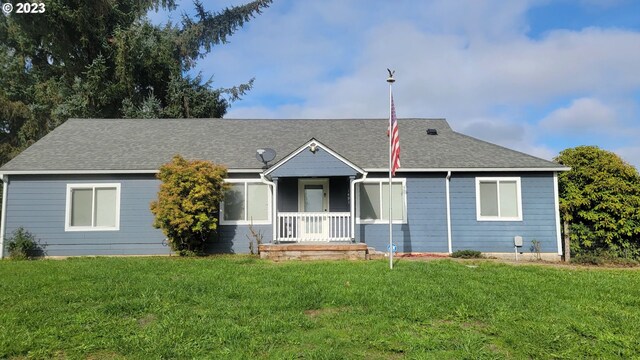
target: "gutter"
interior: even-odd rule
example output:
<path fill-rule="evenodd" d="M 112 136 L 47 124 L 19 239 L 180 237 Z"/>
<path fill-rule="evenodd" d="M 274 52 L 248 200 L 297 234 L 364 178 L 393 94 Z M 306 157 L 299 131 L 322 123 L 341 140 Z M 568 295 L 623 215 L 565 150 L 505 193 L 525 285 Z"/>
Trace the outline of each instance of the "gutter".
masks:
<path fill-rule="evenodd" d="M 446 180 L 445 184 L 446 188 L 446 196 L 447 228 L 448 250 L 451 255 L 452 251 L 452 238 L 451 217 L 450 194 L 450 180 L 452 172 L 448 171 L 446 176 Z"/>
<path fill-rule="evenodd" d="M 351 199 L 350 203 L 351 219 L 351 235 L 355 243 L 355 241 L 355 201 L 356 201 L 355 196 L 355 186 L 356 184 L 364 182 L 366 180 L 368 173 L 364 171 L 362 178 L 352 181 L 350 185 L 350 193 Z"/>
<path fill-rule="evenodd" d="M 445 172 L 449 171 L 462 172 L 548 172 L 569 171 L 571 167 L 559 167 L 537 168 L 528 168 L 523 168 L 410 168 L 398 169 L 398 173 L 426 172 L 426 173 L 435 172 Z M 365 168 L 364 170 L 368 172 L 388 172 L 388 168 Z"/>
<path fill-rule="evenodd" d="M 2 206 L 1 210 L 2 212 L 0 222 L 0 259 L 4 258 L 4 243 L 6 227 L 6 215 L 7 201 L 8 187 L 9 177 L 4 174 L 0 174 L 0 179 L 3 183 Z"/>
<path fill-rule="evenodd" d="M 0 176 L 3 175 L 91 175 L 114 174 L 155 174 L 159 173 L 159 169 L 121 170 L 115 170 L 110 170 L 10 170 L 0 171 Z M 227 173 L 259 173 L 263 171 L 262 169 L 228 169 Z"/>
<path fill-rule="evenodd" d="M 160 171 L 156 169 L 150 169 L 132 170 L 127 170 L 8 170 L 0 171 L 0 175 L 83 175 L 106 174 L 155 174 Z M 549 168 L 411 168 L 399 169 L 398 172 L 403 173 L 411 173 L 422 172 L 426 173 L 454 171 L 457 172 L 556 172 L 569 171 L 571 167 L 551 167 Z M 260 173 L 264 171 L 263 169 L 228 169 L 228 173 Z M 362 174 L 369 172 L 388 172 L 388 168 L 367 168 L 362 170 Z"/>
<path fill-rule="evenodd" d="M 275 183 L 266 179 L 264 173 L 260 173 L 260 178 L 261 182 L 271 187 L 272 189 L 272 232 L 273 230 L 272 239 L 273 244 L 277 238 L 277 188 Z"/>

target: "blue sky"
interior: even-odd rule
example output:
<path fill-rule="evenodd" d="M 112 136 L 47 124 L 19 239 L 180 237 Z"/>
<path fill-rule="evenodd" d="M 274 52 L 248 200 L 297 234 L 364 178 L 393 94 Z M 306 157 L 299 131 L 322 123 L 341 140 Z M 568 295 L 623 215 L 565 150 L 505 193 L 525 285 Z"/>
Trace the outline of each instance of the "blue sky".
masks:
<path fill-rule="evenodd" d="M 630 0 L 467 0 L 420 1 L 416 0 L 275 0 L 273 5 L 231 37 L 229 44 L 218 46 L 198 64 L 196 71 L 214 79 L 214 86 L 229 87 L 256 77 L 254 89 L 228 110 L 227 118 L 383 118 L 388 116 L 388 89 L 386 81 L 386 67 L 395 69 L 397 81 L 393 88 L 398 117 L 446 118 L 454 130 L 550 160 L 562 149 L 579 145 L 595 145 L 615 152 L 640 169 L 640 1 Z M 191 1 L 182 1 L 177 11 L 148 14 L 155 23 L 179 19 L 182 12 L 191 12 L 193 7 Z M 204 5 L 212 11 L 243 3 L 243 1 L 209 1 Z"/>

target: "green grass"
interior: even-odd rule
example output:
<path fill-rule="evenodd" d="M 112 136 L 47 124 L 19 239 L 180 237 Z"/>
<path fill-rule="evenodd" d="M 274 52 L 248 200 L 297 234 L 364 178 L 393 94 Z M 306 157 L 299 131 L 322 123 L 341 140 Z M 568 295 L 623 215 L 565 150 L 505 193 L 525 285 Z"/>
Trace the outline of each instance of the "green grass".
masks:
<path fill-rule="evenodd" d="M 80 258 L 61 261 L 0 261 L 0 358 L 86 358 L 95 359 L 146 358 L 306 358 L 325 359 L 348 358 L 384 359 L 393 358 L 474 359 L 519 358 L 631 358 L 640 356 L 640 273 L 636 270 L 562 269 L 534 266 L 512 266 L 480 261 L 471 264 L 446 260 L 426 262 L 399 261 L 392 272 L 385 261 L 351 262 L 297 262 L 273 263 L 246 257 L 225 256 L 199 259 L 160 258 Z"/>

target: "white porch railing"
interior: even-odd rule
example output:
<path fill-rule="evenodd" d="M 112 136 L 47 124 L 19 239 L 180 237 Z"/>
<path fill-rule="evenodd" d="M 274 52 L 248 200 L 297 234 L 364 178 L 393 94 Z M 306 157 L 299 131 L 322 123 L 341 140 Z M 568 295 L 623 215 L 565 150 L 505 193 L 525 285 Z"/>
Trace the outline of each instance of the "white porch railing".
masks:
<path fill-rule="evenodd" d="M 352 241 L 350 226 L 351 220 L 349 212 L 279 212 L 277 215 L 277 241 L 295 242 L 312 241 Z"/>

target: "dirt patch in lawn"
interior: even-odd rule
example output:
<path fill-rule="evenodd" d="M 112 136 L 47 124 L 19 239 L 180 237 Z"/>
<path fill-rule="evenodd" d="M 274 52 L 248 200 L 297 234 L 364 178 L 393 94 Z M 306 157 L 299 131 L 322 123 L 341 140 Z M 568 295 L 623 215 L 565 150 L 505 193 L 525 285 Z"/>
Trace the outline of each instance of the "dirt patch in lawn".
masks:
<path fill-rule="evenodd" d="M 325 315 L 330 315 L 339 313 L 347 310 L 348 309 L 343 307 L 341 308 L 329 308 L 313 309 L 309 309 L 304 311 L 304 314 L 310 318 L 314 318 Z"/>
<path fill-rule="evenodd" d="M 112 351 L 103 350 L 101 351 L 95 352 L 88 355 L 86 359 L 89 360 L 93 360 L 120 359 L 124 359 L 126 358 L 122 355 Z"/>
<path fill-rule="evenodd" d="M 142 318 L 137 319 L 137 323 L 139 326 L 144 328 L 145 327 L 156 321 L 157 317 L 155 314 L 147 314 L 141 317 Z"/>

